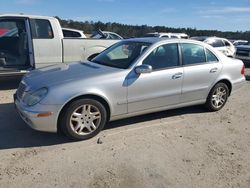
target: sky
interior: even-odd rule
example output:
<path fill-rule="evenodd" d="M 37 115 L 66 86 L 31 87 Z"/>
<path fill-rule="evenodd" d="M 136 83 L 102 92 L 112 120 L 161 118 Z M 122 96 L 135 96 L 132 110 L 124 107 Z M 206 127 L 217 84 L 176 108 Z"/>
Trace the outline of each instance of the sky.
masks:
<path fill-rule="evenodd" d="M 199 29 L 204 29 L 226 31 L 250 31 L 250 0 L 70 0 L 0 0 L 0 14 L 5 13 L 19 13 L 52 16 L 58 16 L 63 19 L 70 19 L 80 21 L 91 21 L 114 22 L 136 25 L 163 26 L 178 28 L 181 27 L 187 27 Z"/>

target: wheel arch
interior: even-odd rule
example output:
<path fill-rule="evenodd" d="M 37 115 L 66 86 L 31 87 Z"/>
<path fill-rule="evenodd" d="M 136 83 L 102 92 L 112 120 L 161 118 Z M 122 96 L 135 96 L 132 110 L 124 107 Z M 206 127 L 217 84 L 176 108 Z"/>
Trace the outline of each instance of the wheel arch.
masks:
<path fill-rule="evenodd" d="M 76 96 L 67 101 L 63 106 L 60 111 L 57 118 L 57 132 L 58 132 L 62 131 L 60 129 L 60 120 L 63 113 L 66 109 L 68 105 L 77 100 L 82 99 L 87 99 L 85 98 L 97 100 L 99 102 L 104 105 L 104 106 L 107 111 L 107 121 L 109 121 L 111 113 L 111 110 L 110 105 L 107 100 L 103 97 L 95 94 L 84 94 L 82 95 Z"/>
<path fill-rule="evenodd" d="M 229 97 L 231 94 L 232 88 L 232 84 L 229 80 L 229 79 L 224 78 L 219 80 L 218 80 L 213 86 L 210 90 L 211 92 L 211 90 L 215 85 L 219 83 L 223 83 L 226 84 L 229 90 Z"/>

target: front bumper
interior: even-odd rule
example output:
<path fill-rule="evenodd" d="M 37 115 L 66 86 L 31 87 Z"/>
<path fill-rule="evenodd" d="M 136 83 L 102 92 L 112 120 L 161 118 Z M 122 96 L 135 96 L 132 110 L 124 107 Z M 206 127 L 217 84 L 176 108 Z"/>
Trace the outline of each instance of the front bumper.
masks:
<path fill-rule="evenodd" d="M 15 93 L 14 95 L 14 101 L 16 108 L 18 112 L 21 117 L 25 122 L 27 124 L 33 129 L 40 131 L 49 132 L 57 132 L 57 121 L 60 108 L 60 106 L 58 105 L 45 105 L 39 104 L 39 103 L 34 106 L 30 107 L 28 107 L 23 104 L 17 98 Z M 50 112 L 51 115 L 44 117 L 38 117 L 40 113 L 41 114 L 45 113 L 49 112 Z"/>

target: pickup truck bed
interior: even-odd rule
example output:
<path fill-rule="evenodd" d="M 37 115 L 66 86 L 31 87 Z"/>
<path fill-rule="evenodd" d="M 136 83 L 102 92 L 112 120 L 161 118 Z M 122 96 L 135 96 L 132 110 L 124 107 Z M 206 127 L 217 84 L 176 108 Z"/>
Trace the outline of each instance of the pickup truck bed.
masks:
<path fill-rule="evenodd" d="M 79 61 L 79 60 L 83 61 L 85 60 L 92 55 L 95 54 L 102 52 L 105 49 L 114 44 L 117 40 L 97 39 L 82 39 L 70 38 L 66 38 L 62 40 L 63 42 L 63 50 L 64 50 L 63 54 L 64 58 L 63 60 L 64 62 L 68 62 Z"/>

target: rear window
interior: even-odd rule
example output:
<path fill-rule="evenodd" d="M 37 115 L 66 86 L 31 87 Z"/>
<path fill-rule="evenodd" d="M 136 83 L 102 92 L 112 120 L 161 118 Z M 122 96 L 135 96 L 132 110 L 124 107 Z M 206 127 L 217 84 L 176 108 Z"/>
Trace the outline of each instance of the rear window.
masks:
<path fill-rule="evenodd" d="M 224 45 L 223 41 L 219 39 L 209 39 L 205 41 L 206 43 L 214 47 L 223 47 Z"/>
<path fill-rule="evenodd" d="M 224 39 L 225 46 L 231 46 L 229 42 L 225 40 Z"/>
<path fill-rule="evenodd" d="M 32 37 L 36 39 L 50 39 L 54 37 L 53 34 L 52 28 L 50 22 L 48 20 L 40 19 L 32 19 L 30 20 L 31 24 Z"/>

